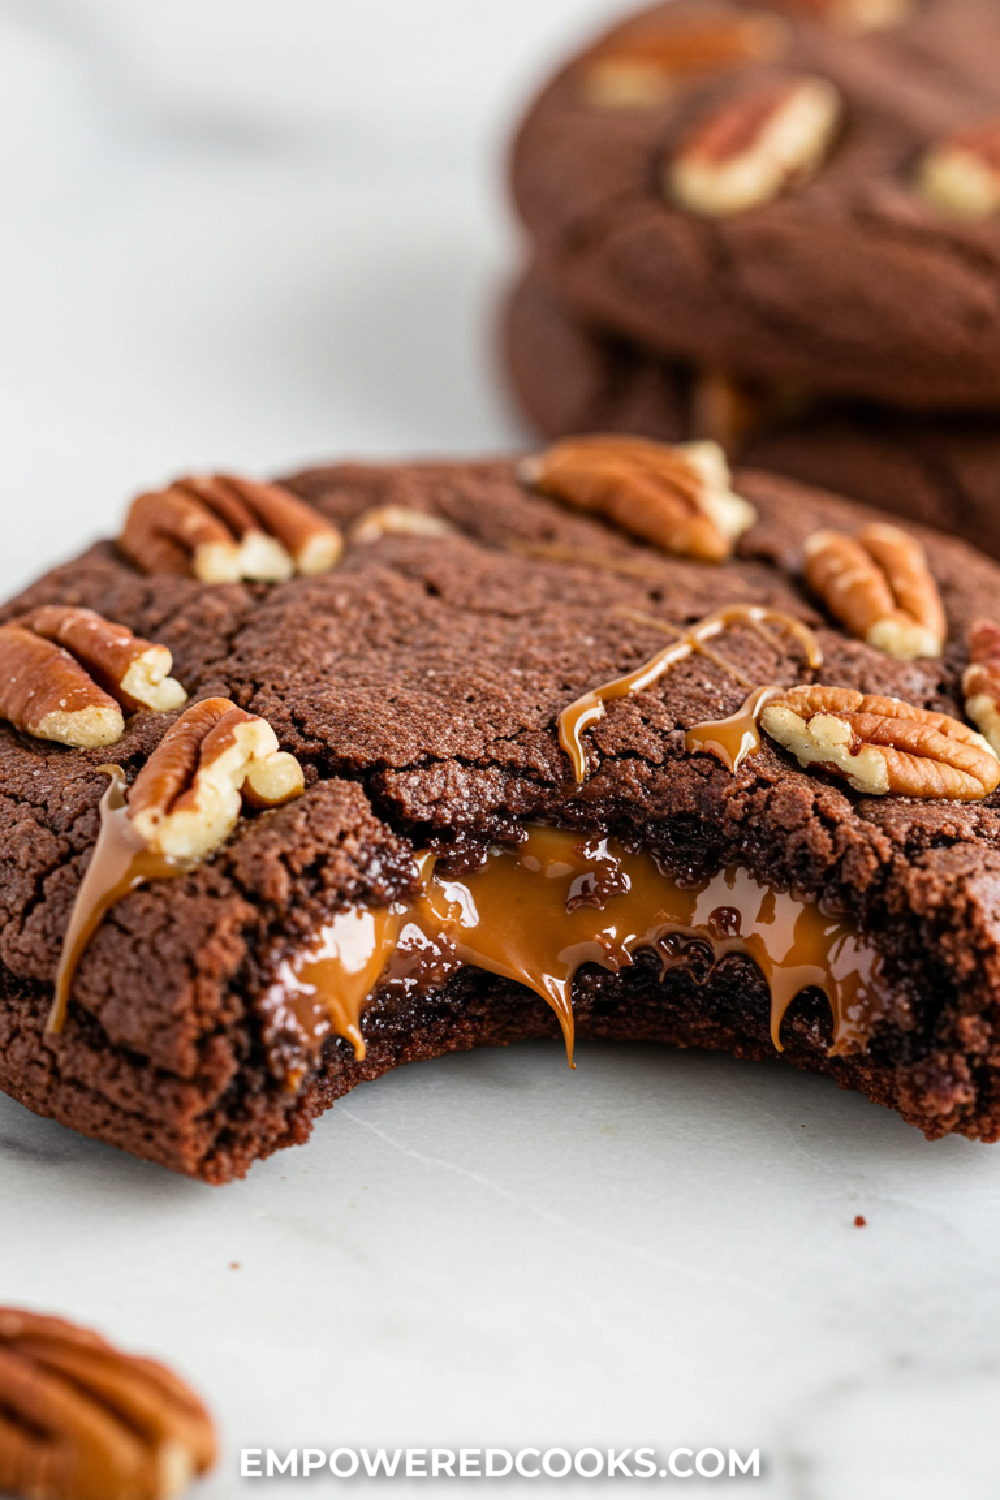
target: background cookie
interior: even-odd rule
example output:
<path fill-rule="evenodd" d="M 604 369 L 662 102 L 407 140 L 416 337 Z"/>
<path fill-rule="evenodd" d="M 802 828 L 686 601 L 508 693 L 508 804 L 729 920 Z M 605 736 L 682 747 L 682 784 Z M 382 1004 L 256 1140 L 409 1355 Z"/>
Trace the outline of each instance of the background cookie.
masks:
<path fill-rule="evenodd" d="M 512 189 L 541 268 L 576 316 L 642 343 L 658 354 L 772 382 L 792 382 L 805 389 L 925 408 L 1000 408 L 1000 184 L 995 123 L 1000 113 L 1000 10 L 992 0 L 916 0 L 880 5 L 669 0 L 617 27 L 569 63 L 533 104 L 512 148 Z"/>
<path fill-rule="evenodd" d="M 512 291 L 504 307 L 501 340 L 506 374 L 520 407 L 536 429 L 548 438 L 589 431 L 635 433 L 670 442 L 705 436 L 724 442 L 730 457 L 836 491 L 963 537 L 1000 558 L 1000 420 L 991 414 L 923 416 L 847 400 L 801 402 L 698 372 L 691 366 L 656 357 L 638 345 L 580 323 L 537 276 L 529 273 Z"/>

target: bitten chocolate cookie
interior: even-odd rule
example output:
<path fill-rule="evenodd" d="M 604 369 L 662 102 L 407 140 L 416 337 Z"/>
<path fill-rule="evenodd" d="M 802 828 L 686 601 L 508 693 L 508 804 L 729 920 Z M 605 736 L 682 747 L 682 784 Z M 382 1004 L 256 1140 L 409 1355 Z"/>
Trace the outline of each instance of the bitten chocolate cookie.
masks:
<path fill-rule="evenodd" d="M 255 1159 L 308 1137 L 314 1118 L 354 1085 L 411 1059 L 530 1038 L 616 1038 L 728 1049 L 743 1058 L 780 1058 L 886 1103 L 928 1134 L 1000 1139 L 1000 814 L 1000 568 L 962 543 L 755 471 L 729 476 L 720 449 L 613 438 L 573 440 L 521 461 L 319 467 L 270 486 L 222 475 L 183 481 L 135 503 L 121 535 L 52 570 L 0 612 L 0 1086 L 33 1110 L 175 1170 L 219 1183 L 244 1173 Z"/>
<path fill-rule="evenodd" d="M 669 0 L 614 28 L 565 66 L 530 109 L 513 148 L 512 187 L 543 275 L 581 323 L 613 331 L 662 357 L 773 384 L 924 409 L 1000 409 L 1000 9 L 993 0 Z"/>
<path fill-rule="evenodd" d="M 964 538 L 1000 559 L 1000 414 L 919 416 L 860 402 L 817 398 L 809 401 L 787 390 L 735 379 L 652 356 L 635 344 L 580 324 L 536 276 L 528 275 L 513 290 L 504 309 L 502 335 L 504 369 L 521 408 L 538 433 L 550 438 L 591 431 L 629 433 L 672 442 L 708 437 L 721 443 L 731 459 L 829 489 Z"/>

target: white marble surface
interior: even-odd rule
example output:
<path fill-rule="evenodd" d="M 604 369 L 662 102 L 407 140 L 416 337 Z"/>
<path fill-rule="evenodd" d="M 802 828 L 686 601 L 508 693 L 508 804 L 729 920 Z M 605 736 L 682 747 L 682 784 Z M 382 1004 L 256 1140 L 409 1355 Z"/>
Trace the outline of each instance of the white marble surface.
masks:
<path fill-rule="evenodd" d="M 318 1124 L 312 1143 L 257 1167 L 247 1182 L 221 1191 L 174 1179 L 0 1101 L 0 1300 L 63 1311 L 178 1363 L 213 1400 L 227 1444 L 221 1470 L 198 1492 L 213 1499 L 255 1492 L 235 1475 L 238 1446 L 759 1446 L 766 1462 L 754 1492 L 783 1500 L 996 1500 L 1000 1484 L 992 1434 L 1000 1391 L 1000 1151 L 957 1140 L 931 1145 L 881 1109 L 781 1067 L 652 1050 L 583 1047 L 572 1075 L 555 1047 L 531 1046 L 413 1067 L 357 1092 Z M 518 439 L 491 374 L 487 331 L 496 278 L 513 253 L 496 171 L 504 119 L 564 40 L 610 8 L 593 0 L 290 0 L 0 0 L 0 386 L 3 591 L 114 522 L 131 488 L 203 462 L 264 470 L 327 454 L 490 449 Z"/>

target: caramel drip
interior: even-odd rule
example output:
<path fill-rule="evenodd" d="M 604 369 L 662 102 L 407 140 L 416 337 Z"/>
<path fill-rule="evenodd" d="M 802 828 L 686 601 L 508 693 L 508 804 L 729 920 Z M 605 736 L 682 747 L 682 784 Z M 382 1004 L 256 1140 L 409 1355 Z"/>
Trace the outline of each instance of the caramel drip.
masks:
<path fill-rule="evenodd" d="M 656 654 L 632 672 L 610 681 L 585 694 L 563 710 L 558 719 L 560 744 L 572 761 L 577 782 L 582 784 L 587 774 L 587 761 L 581 738 L 584 731 L 604 717 L 606 702 L 646 690 L 679 661 L 703 650 L 706 641 L 735 626 L 755 627 L 767 623 L 778 625 L 794 637 L 802 647 L 809 667 L 818 667 L 822 662 L 822 654 L 814 633 L 801 622 L 781 612 L 755 605 L 734 605 L 710 614 L 684 631 L 679 639 Z M 713 658 L 739 679 L 743 675 L 713 651 Z"/>
<path fill-rule="evenodd" d="M 107 909 L 145 881 L 175 878 L 193 868 L 191 862 L 175 860 L 151 851 L 129 820 L 125 798 L 126 781 L 121 768 L 116 765 L 102 765 L 98 769 L 112 778 L 100 802 L 101 825 L 93 855 L 78 892 L 64 940 L 55 982 L 55 994 L 47 1025 L 49 1032 L 60 1032 L 64 1026 L 72 981 L 79 962 Z"/>
<path fill-rule="evenodd" d="M 286 960 L 279 967 L 276 983 L 279 1001 L 311 1040 L 320 1040 L 330 1030 L 352 1042 L 356 1061 L 365 1060 L 366 1046 L 359 1025 L 362 1007 L 377 983 L 398 942 L 402 918 L 396 907 L 372 910 L 353 906 L 323 927 L 318 941 L 306 957 L 294 965 Z M 271 1026 L 280 1028 L 284 1018 L 276 1017 Z"/>
<path fill-rule="evenodd" d="M 356 906 L 323 929 L 313 947 L 280 966 L 272 996 L 285 1024 L 293 1018 L 306 1045 L 317 1046 L 330 1031 L 349 1039 L 362 1058 L 361 1014 L 378 978 L 409 993 L 438 985 L 464 963 L 521 983 L 548 1001 L 560 1022 L 571 1066 L 573 1045 L 572 983 L 579 966 L 592 963 L 615 973 L 631 963 L 639 948 L 658 951 L 665 969 L 685 960 L 684 946 L 696 942 L 714 963 L 732 953 L 748 954 L 760 968 L 771 989 L 770 1037 L 779 1051 L 781 1024 L 788 1008 L 802 990 L 815 985 L 826 993 L 833 1017 L 832 1056 L 862 1048 L 886 999 L 876 955 L 849 923 L 824 916 L 818 906 L 757 880 L 736 866 L 688 889 L 661 873 L 649 854 L 629 854 L 611 840 L 535 826 L 518 850 L 492 850 L 483 868 L 459 877 L 437 874 L 428 861 L 417 896 L 378 913 Z"/>
<path fill-rule="evenodd" d="M 685 748 L 690 753 L 707 753 L 717 756 L 731 773 L 735 773 L 744 760 L 756 754 L 760 750 L 759 716 L 768 700 L 783 689 L 772 685 L 759 687 L 753 690 L 734 715 L 719 721 L 705 721 L 687 730 L 685 736 Z"/>

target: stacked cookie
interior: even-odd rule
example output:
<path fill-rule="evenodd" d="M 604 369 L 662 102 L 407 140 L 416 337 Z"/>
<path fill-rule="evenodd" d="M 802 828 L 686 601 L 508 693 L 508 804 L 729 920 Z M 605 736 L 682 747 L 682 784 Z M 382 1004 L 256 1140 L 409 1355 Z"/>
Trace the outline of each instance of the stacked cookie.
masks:
<path fill-rule="evenodd" d="M 1000 557 L 1000 9 L 995 0 L 668 0 L 619 25 L 567 64 L 533 104 L 513 146 L 512 177 L 515 202 L 531 237 L 532 263 L 507 303 L 505 360 L 522 409 L 545 435 L 611 429 L 667 439 L 714 438 L 738 461 L 773 469 L 958 533 Z"/>

